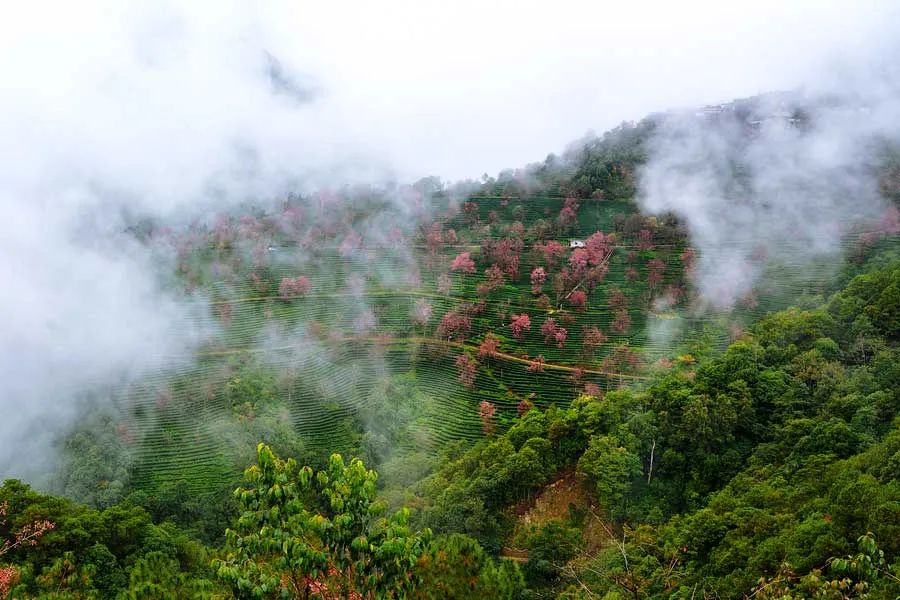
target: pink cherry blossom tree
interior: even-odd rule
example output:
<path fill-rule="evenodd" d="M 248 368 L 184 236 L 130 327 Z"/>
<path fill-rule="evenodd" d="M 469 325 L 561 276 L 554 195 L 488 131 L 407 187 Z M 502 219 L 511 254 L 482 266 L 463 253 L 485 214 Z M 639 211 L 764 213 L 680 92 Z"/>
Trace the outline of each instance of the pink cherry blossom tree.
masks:
<path fill-rule="evenodd" d="M 513 335 L 517 340 L 521 340 L 525 332 L 530 332 L 531 324 L 529 315 L 524 313 L 522 314 L 512 316 L 510 325 Z"/>
<path fill-rule="evenodd" d="M 302 275 L 294 278 L 284 277 L 281 281 L 279 287 L 279 297 L 283 300 L 289 300 L 293 298 L 304 296 L 311 288 L 310 280 L 306 277 Z"/>
<path fill-rule="evenodd" d="M 541 295 L 543 284 L 545 283 L 547 275 L 545 269 L 542 267 L 535 267 L 531 273 L 530 279 L 532 287 L 532 294 L 536 296 Z"/>
<path fill-rule="evenodd" d="M 544 338 L 545 343 L 550 343 L 554 338 L 555 333 L 558 328 L 556 320 L 552 317 L 548 317 L 542 324 L 540 329 L 541 333 Z"/>
<path fill-rule="evenodd" d="M 597 349 L 605 343 L 607 338 L 600 329 L 595 326 L 585 326 L 582 331 L 583 345 L 584 354 L 587 359 L 592 359 Z"/>
<path fill-rule="evenodd" d="M 540 354 L 532 360 L 526 370 L 531 373 L 540 373 L 544 371 L 545 361 L 544 355 Z"/>
<path fill-rule="evenodd" d="M 636 246 L 639 251 L 648 251 L 654 249 L 653 240 L 653 235 L 651 231 L 647 229 L 641 229 L 636 233 L 635 240 Z"/>
<path fill-rule="evenodd" d="M 452 286 L 452 281 L 449 276 L 445 272 L 438 277 L 437 282 L 437 288 L 439 293 L 443 295 L 450 295 L 451 290 Z"/>
<path fill-rule="evenodd" d="M 584 311 L 587 305 L 587 294 L 582 290 L 575 290 L 570 294 L 569 298 L 569 302 L 575 309 L 580 311 Z"/>
<path fill-rule="evenodd" d="M 577 198 L 570 198 L 565 199 L 563 208 L 561 209 L 557 219 L 558 224 L 562 230 L 567 230 L 573 227 L 577 221 L 577 212 L 580 206 Z"/>
<path fill-rule="evenodd" d="M 485 270 L 485 280 L 476 286 L 476 292 L 479 296 L 483 297 L 488 295 L 495 290 L 503 286 L 504 280 L 504 274 L 498 265 L 492 265 Z"/>
<path fill-rule="evenodd" d="M 565 247 L 558 241 L 554 240 L 550 240 L 546 242 L 535 244 L 534 247 L 538 254 L 539 259 L 544 263 L 548 270 L 553 268 L 559 263 L 566 252 Z"/>
<path fill-rule="evenodd" d="M 623 310 L 628 308 L 628 297 L 618 288 L 614 287 L 610 287 L 608 291 L 608 299 L 607 303 L 610 310 L 615 311 Z"/>
<path fill-rule="evenodd" d="M 620 335 L 627 333 L 631 325 L 631 319 L 628 311 L 623 309 L 616 311 L 615 316 L 610 326 L 611 330 Z"/>
<path fill-rule="evenodd" d="M 482 428 L 485 435 L 490 436 L 494 434 L 495 430 L 495 425 L 494 418 L 496 411 L 496 406 L 488 401 L 484 400 L 479 404 L 479 417 L 482 423 Z"/>
<path fill-rule="evenodd" d="M 470 389 L 474 386 L 474 382 L 476 377 L 478 364 L 476 361 L 466 354 L 462 354 L 456 358 L 455 364 L 458 370 L 458 380 L 463 386 Z"/>
<path fill-rule="evenodd" d="M 420 298 L 415 301 L 411 316 L 411 320 L 417 325 L 423 326 L 427 324 L 431 317 L 433 312 L 433 307 L 428 301 L 423 298 Z"/>
<path fill-rule="evenodd" d="M 534 408 L 533 404 L 528 398 L 524 398 L 517 403 L 517 413 L 520 418 L 524 416 Z"/>
<path fill-rule="evenodd" d="M 556 342 L 557 348 L 561 349 L 564 348 L 567 337 L 567 329 L 561 328 L 557 328 L 554 334 L 554 341 Z"/>
<path fill-rule="evenodd" d="M 659 257 L 648 261 L 648 268 L 647 283 L 650 288 L 655 288 L 662 282 L 663 276 L 666 269 L 666 264 Z"/>
<path fill-rule="evenodd" d="M 600 388 L 596 383 L 592 382 L 587 382 L 584 387 L 584 395 L 590 396 L 594 398 L 601 399 L 603 396 L 602 392 Z"/>
<path fill-rule="evenodd" d="M 488 333 L 479 346 L 478 355 L 478 359 L 487 359 L 496 357 L 498 353 L 500 345 L 500 340 L 494 333 Z"/>
<path fill-rule="evenodd" d="M 475 262 L 471 259 L 470 252 L 463 252 L 456 256 L 451 265 L 451 270 L 455 272 L 470 273 L 476 273 Z"/>
<path fill-rule="evenodd" d="M 457 309 L 446 312 L 437 328 L 437 336 L 442 339 L 454 340 L 462 342 L 469 334 L 471 327 L 471 320 L 469 316 L 462 313 Z"/>

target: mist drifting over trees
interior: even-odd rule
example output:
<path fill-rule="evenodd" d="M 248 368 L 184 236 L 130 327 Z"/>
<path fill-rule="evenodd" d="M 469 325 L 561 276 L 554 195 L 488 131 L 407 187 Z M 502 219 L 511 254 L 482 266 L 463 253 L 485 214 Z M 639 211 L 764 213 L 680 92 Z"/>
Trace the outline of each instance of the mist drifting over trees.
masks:
<path fill-rule="evenodd" d="M 76 5 L 39 1 L 6 7 L 0 29 L 0 312 L 0 598 L 295 598 L 897 597 L 900 572 L 898 433 L 900 338 L 900 73 L 895 63 L 900 8 L 892 2 L 499 2 L 173 3 L 92 1 Z"/>

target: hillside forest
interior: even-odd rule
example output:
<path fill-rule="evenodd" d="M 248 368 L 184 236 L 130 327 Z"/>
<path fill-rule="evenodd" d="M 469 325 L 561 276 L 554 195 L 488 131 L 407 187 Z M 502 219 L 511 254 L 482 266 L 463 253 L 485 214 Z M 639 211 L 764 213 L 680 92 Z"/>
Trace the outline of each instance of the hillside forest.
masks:
<path fill-rule="evenodd" d="M 427 177 L 411 185 L 361 186 L 292 194 L 170 222 L 135 213 L 124 235 L 156 257 L 162 283 L 204 334 L 186 356 L 167 356 L 164 368 L 84 392 L 83 415 L 55 441 L 59 464 L 42 485 L 9 478 L 0 487 L 0 598 L 84 599 L 281 598 L 691 599 L 898 598 L 900 589 L 900 151 L 887 145 L 871 171 L 885 205 L 879 215 L 831 241 L 835 253 L 813 261 L 749 236 L 727 242 L 758 258 L 759 278 L 726 309 L 710 307 L 697 283 L 704 256 L 680 215 L 642 211 L 638 185 L 662 117 L 654 116 L 582 140 L 536 164 L 452 185 Z"/>

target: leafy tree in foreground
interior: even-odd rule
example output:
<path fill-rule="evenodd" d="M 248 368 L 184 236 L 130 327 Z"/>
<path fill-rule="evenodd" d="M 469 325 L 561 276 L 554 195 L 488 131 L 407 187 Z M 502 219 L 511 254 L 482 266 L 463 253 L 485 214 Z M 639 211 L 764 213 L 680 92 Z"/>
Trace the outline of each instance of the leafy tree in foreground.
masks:
<path fill-rule="evenodd" d="M 843 558 L 834 558 L 829 561 L 828 573 L 830 577 L 825 576 L 821 569 L 816 569 L 802 577 L 796 575 L 789 564 L 784 564 L 775 578 L 761 578 L 757 587 L 752 594 L 764 600 L 791 600 L 805 598 L 820 598 L 824 600 L 845 600 L 853 598 L 865 599 L 870 598 L 887 598 L 893 593 L 885 583 L 900 583 L 900 578 L 888 571 L 885 564 L 884 553 L 879 549 L 875 540 L 870 532 L 857 539 L 859 553 Z"/>
<path fill-rule="evenodd" d="M 158 551 L 152 551 L 137 561 L 131 570 L 129 588 L 118 596 L 119 600 L 177 600 L 181 598 L 191 598 L 195 600 L 210 600 L 224 597 L 215 593 L 212 584 L 207 580 L 192 578 L 188 574 L 181 572 L 177 561 Z"/>
<path fill-rule="evenodd" d="M 419 561 L 418 568 L 424 582 L 414 590 L 412 597 L 418 599 L 438 600 L 461 599 L 507 600 L 518 596 L 524 588 L 524 581 L 516 563 L 504 560 L 495 563 L 474 539 L 460 534 L 436 538 Z"/>
<path fill-rule="evenodd" d="M 525 577 L 528 583 L 539 588 L 547 586 L 559 577 L 566 563 L 575 556 L 583 545 L 581 532 L 577 529 L 567 526 L 564 522 L 554 519 L 540 525 L 533 525 L 520 533 L 516 541 L 517 545 L 528 549 L 529 559 L 523 569 Z"/>
<path fill-rule="evenodd" d="M 48 520 L 38 520 L 27 524 L 12 532 L 13 539 L 9 540 L 0 538 L 0 559 L 12 551 L 20 547 L 36 545 L 39 538 L 46 532 L 54 528 L 54 523 Z M 5 597 L 18 579 L 19 573 L 15 566 L 0 564 L 0 598 Z M 0 527 L 5 527 L 7 522 L 9 503 L 3 500 L 0 504 Z"/>
<path fill-rule="evenodd" d="M 595 485 L 597 497 L 609 513 L 614 516 L 620 516 L 624 513 L 623 505 L 625 497 L 630 488 L 633 479 L 640 476 L 642 472 L 640 460 L 636 455 L 620 445 L 615 437 L 605 435 L 592 437 L 587 449 L 578 461 L 578 470 L 592 481 Z"/>
<path fill-rule="evenodd" d="M 294 459 L 281 460 L 263 443 L 258 448 L 258 463 L 245 471 L 248 487 L 237 489 L 236 494 L 243 511 L 235 530 L 227 530 L 224 558 L 213 563 L 218 575 L 230 584 L 239 598 L 366 598 L 405 597 L 416 584 L 415 566 L 430 539 L 430 531 L 413 533 L 407 525 L 408 512 L 404 510 L 384 518 L 385 505 L 375 502 L 377 473 L 367 470 L 358 458 L 346 465 L 339 454 L 332 455 L 326 469 L 314 473 L 310 467 L 300 467 Z"/>

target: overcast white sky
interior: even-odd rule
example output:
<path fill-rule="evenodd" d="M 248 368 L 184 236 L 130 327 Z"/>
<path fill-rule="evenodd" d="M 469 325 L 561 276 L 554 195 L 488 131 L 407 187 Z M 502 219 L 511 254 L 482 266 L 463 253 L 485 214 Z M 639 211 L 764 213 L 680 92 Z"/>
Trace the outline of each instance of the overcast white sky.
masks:
<path fill-rule="evenodd" d="M 900 20 L 900 2 L 874 1 L 565 1 L 252 2 L 96 1 L 83 2 L 6 2 L 0 29 L 0 70 L 4 119 L 31 120 L 15 137 L 31 139 L 45 161 L 48 140 L 71 142 L 81 153 L 117 154 L 126 172 L 168 145 L 175 172 L 187 162 L 209 161 L 232 136 L 260 148 L 261 159 L 277 169 L 320 167 L 352 159 L 377 160 L 404 176 L 432 174 L 459 179 L 539 160 L 590 129 L 600 131 L 655 110 L 745 96 L 767 90 L 815 84 L 840 64 L 853 69 L 893 35 Z M 315 103 L 290 113 L 259 98 L 256 87 L 261 53 L 270 51 L 303 84 L 318 90 Z M 130 141 L 144 146 L 139 155 L 126 148 Z"/>
<path fill-rule="evenodd" d="M 319 74 L 348 110 L 368 116 L 358 126 L 396 152 L 398 162 L 412 161 L 417 169 L 458 176 L 490 172 L 542 158 L 592 128 L 600 132 L 625 120 L 638 119 L 649 112 L 677 106 L 731 99 L 773 89 L 817 83 L 829 69 L 870 57 L 874 46 L 895 33 L 899 15 L 896 2 L 778 1 L 619 1 L 403 2 L 386 8 L 383 3 L 367 3 L 364 10 L 342 3 L 325 3 L 329 7 L 298 9 L 298 35 L 292 40 L 299 48 L 308 42 L 316 51 L 310 62 L 327 61 Z"/>

